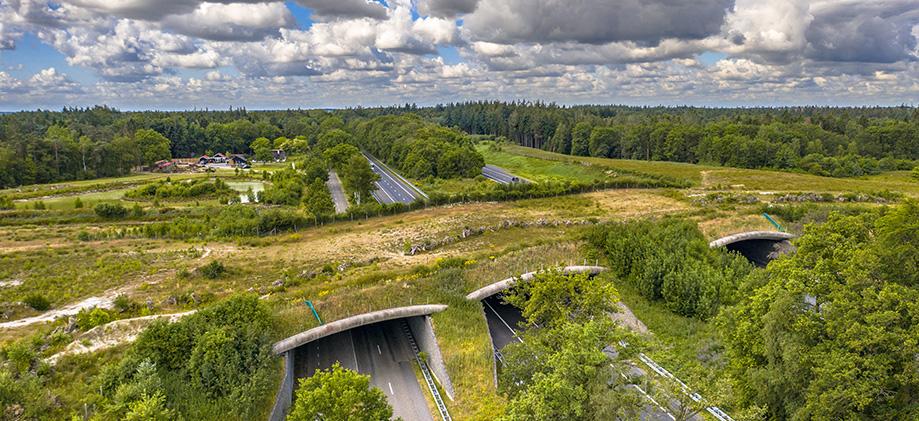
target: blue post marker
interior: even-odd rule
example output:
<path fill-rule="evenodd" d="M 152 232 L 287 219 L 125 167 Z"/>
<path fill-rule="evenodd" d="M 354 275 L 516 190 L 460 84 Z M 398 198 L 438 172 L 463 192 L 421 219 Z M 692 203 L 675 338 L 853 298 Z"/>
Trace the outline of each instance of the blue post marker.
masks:
<path fill-rule="evenodd" d="M 773 219 L 769 214 L 765 213 L 761 214 L 778 230 L 784 232 L 785 230 L 782 226 Z"/>
<path fill-rule="evenodd" d="M 321 326 L 323 323 L 321 319 L 311 301 L 312 300 L 306 300 L 305 303 L 310 309 Z"/>

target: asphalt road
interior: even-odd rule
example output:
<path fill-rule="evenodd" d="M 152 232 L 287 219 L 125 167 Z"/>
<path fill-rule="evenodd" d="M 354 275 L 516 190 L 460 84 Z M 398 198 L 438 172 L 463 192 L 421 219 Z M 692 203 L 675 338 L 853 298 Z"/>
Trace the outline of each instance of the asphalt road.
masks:
<path fill-rule="evenodd" d="M 482 299 L 490 335 L 497 351 L 501 350 L 510 343 L 523 340 L 517 334 L 522 331 L 524 321 L 521 311 L 513 306 L 502 302 L 500 296 L 495 295 Z M 674 417 L 668 413 L 643 390 L 638 385 L 633 386 L 636 393 L 640 393 L 647 403 L 645 405 L 640 415 L 640 420 L 655 421 L 673 421 Z M 629 375 L 640 377 L 646 374 L 642 369 L 631 365 Z"/>
<path fill-rule="evenodd" d="M 400 203 L 409 204 L 422 197 L 415 188 L 400 178 L 383 167 L 379 161 L 367 154 L 365 156 L 371 164 L 372 170 L 380 176 L 380 180 L 375 183 L 378 189 L 371 193 L 380 204 Z"/>
<path fill-rule="evenodd" d="M 511 305 L 503 303 L 499 296 L 495 295 L 483 299 L 483 304 L 490 335 L 496 350 L 500 351 L 507 345 L 513 342 L 522 341 L 517 334 L 523 320 L 521 311 Z"/>
<path fill-rule="evenodd" d="M 526 183 L 526 180 L 515 176 L 502 168 L 491 165 L 485 165 L 482 169 L 483 176 L 496 182 L 503 184 L 522 183 Z"/>
<path fill-rule="evenodd" d="M 331 194 L 334 204 L 336 213 L 343 213 L 347 211 L 349 205 L 340 180 L 337 174 L 334 170 L 329 170 L 329 177 L 327 182 L 327 186 Z"/>
<path fill-rule="evenodd" d="M 413 370 L 414 357 L 407 339 L 402 331 L 398 320 L 394 320 L 355 328 L 311 342 L 296 349 L 296 359 L 295 374 L 297 378 L 312 375 L 316 369 L 328 369 L 338 360 L 342 366 L 370 376 L 372 385 L 383 391 L 394 410 L 394 417 L 400 417 L 406 421 L 433 421 L 423 393 Z"/>

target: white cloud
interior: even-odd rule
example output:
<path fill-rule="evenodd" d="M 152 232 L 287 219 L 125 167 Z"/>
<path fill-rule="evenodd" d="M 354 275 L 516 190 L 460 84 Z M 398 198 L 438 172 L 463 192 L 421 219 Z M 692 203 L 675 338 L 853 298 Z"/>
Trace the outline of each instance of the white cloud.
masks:
<path fill-rule="evenodd" d="M 296 0 L 302 5 L 314 11 L 317 16 L 321 18 L 360 18 L 367 17 L 377 19 L 384 19 L 386 16 L 386 9 L 380 4 L 374 1 L 362 0 Z"/>
<path fill-rule="evenodd" d="M 11 48 L 29 32 L 61 53 L 70 66 L 90 69 L 100 80 L 84 86 L 66 77 L 59 67 L 24 76 L 9 62 L 0 71 L 0 94 L 6 103 L 27 103 L 37 98 L 57 99 L 62 106 L 76 98 L 114 104 L 129 103 L 212 105 L 208 103 L 281 106 L 286 101 L 296 105 L 342 105 L 448 101 L 487 98 L 512 99 L 526 98 L 576 102 L 631 102 L 796 101 L 855 98 L 892 103 L 913 101 L 919 89 L 919 23 L 919 11 L 914 0 L 710 0 L 675 3 L 671 0 L 396 0 L 382 2 L 363 0 L 294 0 L 311 10 L 312 25 L 301 30 L 284 1 L 269 0 L 63 0 L 60 5 L 41 0 L 0 0 L 0 48 Z M 448 64 L 437 53 L 442 46 L 454 46 L 460 54 L 460 62 Z M 704 66 L 697 57 L 706 51 L 725 54 L 725 58 Z M 190 77 L 181 69 L 211 69 L 202 76 Z"/>
<path fill-rule="evenodd" d="M 249 4 L 243 3 L 222 4 L 216 3 L 203 3 L 191 13 L 168 16 L 164 18 L 163 22 L 167 27 L 183 34 L 205 39 L 228 41 L 236 40 L 245 41 L 258 40 L 270 36 L 278 36 L 280 28 L 289 28 L 294 27 L 295 21 L 289 9 L 282 2 Z"/>

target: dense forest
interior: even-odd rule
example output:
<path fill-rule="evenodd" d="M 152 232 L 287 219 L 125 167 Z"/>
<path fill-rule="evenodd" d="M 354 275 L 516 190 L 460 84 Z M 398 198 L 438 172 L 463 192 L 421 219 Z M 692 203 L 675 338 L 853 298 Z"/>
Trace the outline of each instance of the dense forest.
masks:
<path fill-rule="evenodd" d="M 567 107 L 538 103 L 474 102 L 437 107 L 434 113 L 442 125 L 459 128 L 472 134 L 485 134 L 506 137 L 519 144 L 571 155 L 713 164 L 746 168 L 768 168 L 798 170 L 819 175 L 843 177 L 878 173 L 883 170 L 911 169 L 919 157 L 919 111 L 912 107 L 889 108 L 831 108 L 809 107 L 793 108 L 729 109 L 602 106 L 583 106 Z"/>
<path fill-rule="evenodd" d="M 104 106 L 55 112 L 41 110 L 0 116 L 0 188 L 31 184 L 122 175 L 161 159 L 186 158 L 217 152 L 243 153 L 263 157 L 269 148 L 283 148 L 290 154 L 303 153 L 318 145 L 322 151 L 343 142 L 363 148 L 414 178 L 473 176 L 482 162 L 463 133 L 501 136 L 519 144 L 574 155 L 700 163 L 751 168 L 774 168 L 843 177 L 914 168 L 919 157 L 919 112 L 914 108 L 783 108 L 729 109 L 684 107 L 564 106 L 540 103 L 476 102 L 421 108 L 412 105 L 369 109 L 254 111 L 248 110 L 163 112 L 121 112 Z"/>

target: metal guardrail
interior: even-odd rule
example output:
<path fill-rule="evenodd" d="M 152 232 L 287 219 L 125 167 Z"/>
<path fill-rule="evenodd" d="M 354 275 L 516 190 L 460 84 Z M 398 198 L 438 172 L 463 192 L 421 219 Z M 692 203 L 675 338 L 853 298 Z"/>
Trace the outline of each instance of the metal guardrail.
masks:
<path fill-rule="evenodd" d="M 639 353 L 639 360 L 656 373 L 672 380 L 681 386 L 682 391 L 692 399 L 693 401 L 698 402 L 702 401 L 702 396 L 695 392 L 692 392 L 690 388 L 684 383 L 667 370 L 658 364 L 649 357 L 643 353 Z M 734 421 L 731 417 L 718 407 L 713 406 L 709 406 L 705 408 L 707 412 L 720 421 Z"/>
<path fill-rule="evenodd" d="M 428 387 L 438 408 L 443 421 L 452 421 L 452 419 L 437 388 L 426 362 L 421 358 L 419 356 L 420 351 L 416 343 L 408 323 L 403 319 L 401 322 L 401 327 L 409 342 L 416 360 L 418 363 Z"/>
<path fill-rule="evenodd" d="M 402 175 L 395 171 L 382 161 L 365 151 L 361 153 L 363 153 L 368 160 L 382 168 L 391 175 L 399 179 L 415 192 L 419 194 L 426 199 L 429 199 L 429 196 L 422 191 L 422 190 L 406 179 Z"/>

